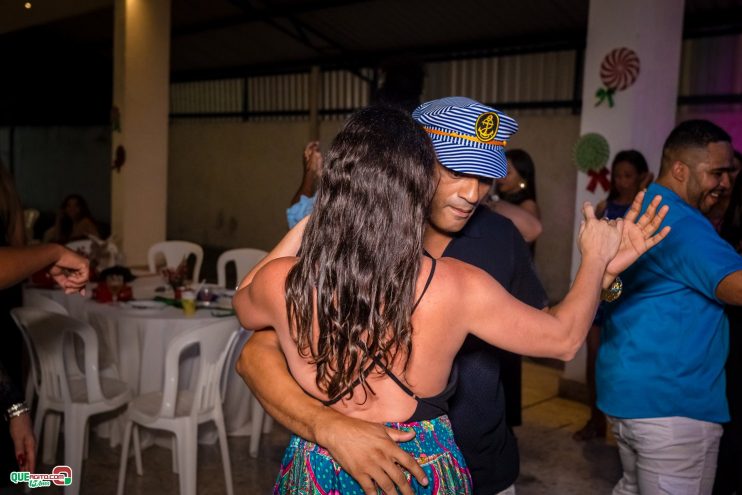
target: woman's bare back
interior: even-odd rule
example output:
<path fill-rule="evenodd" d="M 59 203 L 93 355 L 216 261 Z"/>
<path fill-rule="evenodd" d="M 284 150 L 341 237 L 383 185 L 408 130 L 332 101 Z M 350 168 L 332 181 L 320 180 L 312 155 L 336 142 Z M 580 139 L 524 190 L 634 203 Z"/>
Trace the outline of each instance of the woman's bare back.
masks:
<path fill-rule="evenodd" d="M 407 356 L 401 352 L 389 370 L 397 377 L 418 397 L 426 398 L 439 394 L 447 387 L 454 359 L 466 336 L 466 311 L 461 299 L 461 291 L 466 289 L 461 283 L 472 270 L 480 272 L 487 278 L 491 278 L 480 270 L 453 259 L 445 258 L 437 260 L 432 278 L 426 290 L 425 286 L 434 264 L 430 258 L 424 257 L 421 261 L 421 267 L 416 286 L 416 299 L 422 297 L 412 316 L 412 350 L 405 370 L 404 364 Z M 354 387 L 352 399 L 346 392 L 342 399 L 331 406 L 344 414 L 373 422 L 402 421 L 409 419 L 418 403 L 376 365 L 366 379 L 372 393 L 366 393 L 361 385 Z M 302 356 L 290 333 L 285 303 L 285 278 L 298 258 L 283 258 L 266 265 L 268 281 L 259 282 L 261 286 L 267 285 L 273 300 L 281 303 L 273 305 L 275 329 L 292 374 L 303 389 L 311 395 L 324 401 L 332 399 L 319 389 L 315 381 L 316 371 L 309 355 Z M 317 333 L 317 321 L 315 316 L 314 327 L 315 340 Z M 506 292 L 502 289 L 502 294 L 509 297 Z"/>

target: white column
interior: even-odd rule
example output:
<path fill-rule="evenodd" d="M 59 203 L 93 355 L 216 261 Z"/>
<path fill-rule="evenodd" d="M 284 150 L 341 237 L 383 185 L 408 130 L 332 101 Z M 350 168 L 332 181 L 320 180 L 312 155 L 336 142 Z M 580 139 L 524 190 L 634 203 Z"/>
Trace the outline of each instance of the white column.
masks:
<path fill-rule="evenodd" d="M 662 145 L 675 123 L 679 78 L 684 0 L 591 0 L 584 68 L 581 121 L 581 134 L 598 133 L 607 139 L 610 146 L 610 158 L 606 166 L 610 168 L 610 161 L 617 152 L 626 149 L 636 149 L 643 153 L 655 175 L 659 168 Z M 640 58 L 640 70 L 635 83 L 623 91 L 618 91 L 613 95 L 614 105 L 611 109 L 606 102 L 596 107 L 596 92 L 601 87 L 605 87 L 600 77 L 600 68 L 605 56 L 614 49 L 623 47 L 633 50 Z M 578 173 L 574 227 L 574 239 L 576 240 L 581 218 L 581 207 L 584 201 L 590 201 L 595 205 L 608 194 L 599 186 L 593 194 L 586 190 L 589 178 L 585 173 Z M 584 350 L 566 367 L 564 378 L 584 383 L 585 355 Z M 572 258 L 572 274 L 573 278 L 579 263 L 579 253 L 575 245 Z"/>
<path fill-rule="evenodd" d="M 113 159 L 119 146 L 124 148 L 126 155 L 125 165 L 118 171 L 112 171 L 112 231 L 120 240 L 129 265 L 145 265 L 148 246 L 166 238 L 169 87 L 170 57 L 170 0 L 115 0 L 114 53 L 114 85 L 113 103 L 120 113 L 120 131 L 113 129 L 112 142 Z"/>

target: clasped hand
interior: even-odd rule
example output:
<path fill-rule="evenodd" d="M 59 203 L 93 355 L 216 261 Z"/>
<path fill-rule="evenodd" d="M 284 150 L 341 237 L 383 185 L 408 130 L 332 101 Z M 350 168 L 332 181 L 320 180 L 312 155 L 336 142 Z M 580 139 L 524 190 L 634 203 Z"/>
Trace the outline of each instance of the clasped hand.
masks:
<path fill-rule="evenodd" d="M 669 210 L 667 204 L 658 210 L 662 198 L 658 195 L 654 197 L 644 213 L 640 216 L 641 209 L 644 198 L 645 192 L 641 190 L 635 198 L 630 208 L 623 219 L 611 220 L 604 219 L 600 220 L 596 218 L 592 205 L 588 202 L 583 205 L 583 213 L 584 219 L 579 230 L 579 244 L 581 253 L 585 256 L 598 256 L 607 262 L 604 280 L 604 287 L 630 266 L 643 254 L 663 240 L 670 233 L 670 227 L 666 226 L 657 232 Z"/>
<path fill-rule="evenodd" d="M 68 294 L 79 292 L 84 296 L 86 284 L 89 278 L 89 261 L 84 257 L 64 247 L 58 259 L 49 270 L 49 273 L 52 277 L 63 289 Z"/>

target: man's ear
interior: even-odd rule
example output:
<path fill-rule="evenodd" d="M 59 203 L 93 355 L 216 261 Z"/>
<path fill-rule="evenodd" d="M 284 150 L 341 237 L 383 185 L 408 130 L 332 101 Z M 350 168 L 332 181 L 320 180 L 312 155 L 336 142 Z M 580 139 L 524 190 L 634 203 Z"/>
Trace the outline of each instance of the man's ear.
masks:
<path fill-rule="evenodd" d="M 689 166 L 683 162 L 676 160 L 671 164 L 670 172 L 674 180 L 681 183 L 685 183 L 687 180 L 689 173 L 690 173 Z"/>

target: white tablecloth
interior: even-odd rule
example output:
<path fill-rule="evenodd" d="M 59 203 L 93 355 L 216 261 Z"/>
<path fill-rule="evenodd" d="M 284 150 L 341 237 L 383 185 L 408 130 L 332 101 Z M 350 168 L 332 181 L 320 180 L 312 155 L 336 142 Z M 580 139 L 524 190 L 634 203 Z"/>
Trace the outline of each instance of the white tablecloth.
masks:
<path fill-rule="evenodd" d="M 26 291 L 34 291 L 63 305 L 73 317 L 89 322 L 99 335 L 100 368 L 106 373 L 115 375 L 127 382 L 135 395 L 163 389 L 165 352 L 170 341 L 179 334 L 188 330 L 201 327 L 217 321 L 209 309 L 199 309 L 194 316 L 185 316 L 181 309 L 171 307 L 143 310 L 131 309 L 115 304 L 102 304 L 88 298 L 77 295 L 66 295 L 60 290 L 52 290 L 27 288 Z M 235 354 L 227 362 L 228 377 L 224 408 L 227 434 L 243 434 L 248 431 L 250 395 L 249 390 L 234 371 Z M 156 294 L 155 288 L 162 284 L 161 277 L 139 277 L 132 285 L 135 299 L 150 299 Z M 186 352 L 181 358 L 181 388 L 188 386 L 196 370 L 194 363 L 197 352 L 194 348 L 190 355 Z M 113 446 L 121 440 L 120 421 L 98 430 L 104 436 L 110 436 Z M 250 333 L 242 330 L 235 353 L 239 353 Z M 213 434 L 201 435 L 202 441 L 210 442 L 216 440 Z M 236 330 L 240 327 L 234 316 L 229 316 L 234 320 Z"/>

